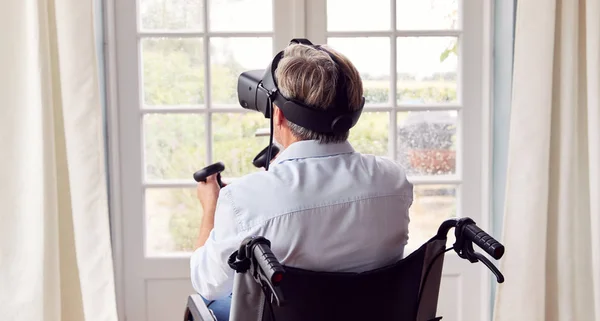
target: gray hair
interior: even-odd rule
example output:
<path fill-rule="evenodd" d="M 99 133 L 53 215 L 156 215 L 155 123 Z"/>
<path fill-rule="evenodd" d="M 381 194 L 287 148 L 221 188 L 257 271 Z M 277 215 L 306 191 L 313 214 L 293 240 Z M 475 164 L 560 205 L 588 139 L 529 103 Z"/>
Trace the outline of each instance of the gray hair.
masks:
<path fill-rule="evenodd" d="M 363 91 L 362 81 L 357 70 L 347 57 L 324 45 L 322 47 L 335 56 L 340 65 L 338 67 L 327 52 L 308 46 L 300 44 L 294 44 L 285 48 L 283 57 L 280 61 L 275 72 L 275 77 L 280 91 L 286 98 L 299 100 L 310 106 L 325 108 L 333 104 L 336 94 L 335 90 L 338 80 L 338 72 L 337 68 L 341 68 L 342 73 L 346 78 L 346 87 L 349 105 L 347 110 L 352 111 L 358 109 L 362 101 Z M 340 134 L 318 133 L 288 121 L 288 125 L 293 135 L 300 140 L 316 140 L 322 143 L 335 143 L 347 141 L 350 131 Z"/>

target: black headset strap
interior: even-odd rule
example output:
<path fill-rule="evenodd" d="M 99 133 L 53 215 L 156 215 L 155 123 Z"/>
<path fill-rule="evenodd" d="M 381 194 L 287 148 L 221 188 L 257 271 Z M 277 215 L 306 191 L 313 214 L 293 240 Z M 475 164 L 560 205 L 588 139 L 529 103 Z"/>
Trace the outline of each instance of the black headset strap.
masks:
<path fill-rule="evenodd" d="M 333 61 L 336 67 L 338 76 L 338 80 L 336 83 L 336 92 L 335 103 L 334 107 L 339 110 L 343 109 L 349 106 L 349 102 L 346 85 L 346 75 L 342 69 L 342 65 L 337 57 L 328 50 L 324 48 L 320 45 L 315 45 L 307 39 L 303 38 L 295 38 L 290 41 L 290 44 L 301 44 L 305 45 L 310 46 L 316 49 L 324 52 L 328 54 Z"/>
<path fill-rule="evenodd" d="M 315 46 L 312 43 L 312 42 L 307 39 L 303 38 L 295 38 L 290 41 L 290 44 L 294 43 L 297 44 L 302 44 L 310 46 Z"/>
<path fill-rule="evenodd" d="M 336 87 L 335 108 L 340 109 L 349 107 L 349 101 L 347 92 L 346 81 L 346 75 L 342 69 L 342 65 L 335 55 L 320 45 L 315 45 L 314 48 L 322 51 L 328 54 L 333 61 L 336 66 L 337 71 L 338 75 L 338 79 L 336 83 Z"/>
<path fill-rule="evenodd" d="M 319 45 L 314 45 L 310 40 L 303 38 L 295 38 L 291 40 L 289 44 L 300 44 L 310 46 L 316 49 L 327 53 L 334 63 L 338 74 L 336 85 L 336 94 L 333 109 L 340 110 L 344 110 L 349 106 L 349 102 L 346 85 L 347 79 L 346 75 L 343 70 L 342 65 L 337 57 L 328 50 Z M 272 62 L 270 70 L 273 82 L 275 82 L 274 72 L 276 69 L 279 62 L 283 56 L 283 51 L 281 51 Z M 272 83 L 273 87 L 277 87 L 275 83 Z M 285 98 L 289 100 L 286 96 Z"/>
<path fill-rule="evenodd" d="M 325 110 L 307 105 L 303 102 L 283 96 L 278 90 L 278 88 L 275 77 L 275 71 L 280 61 L 283 57 L 284 51 L 280 51 L 274 58 L 266 71 L 263 81 L 263 88 L 269 92 L 271 102 L 275 102 L 279 108 L 283 111 L 284 116 L 300 126 L 324 133 L 331 133 L 337 117 L 349 117 L 351 123 L 350 127 L 354 126 L 358 120 L 362 111 L 365 101 L 364 96 L 356 111 L 348 111 L 349 104 L 346 85 L 346 76 L 342 69 L 338 59 L 330 52 L 319 45 L 314 45 L 307 39 L 301 38 L 291 39 L 290 44 L 301 44 L 309 46 L 327 53 L 334 62 L 338 73 L 338 79 L 336 87 L 336 95 L 334 104 Z M 326 121 L 323 113 L 329 116 Z M 315 122 L 315 119 L 323 120 Z"/>

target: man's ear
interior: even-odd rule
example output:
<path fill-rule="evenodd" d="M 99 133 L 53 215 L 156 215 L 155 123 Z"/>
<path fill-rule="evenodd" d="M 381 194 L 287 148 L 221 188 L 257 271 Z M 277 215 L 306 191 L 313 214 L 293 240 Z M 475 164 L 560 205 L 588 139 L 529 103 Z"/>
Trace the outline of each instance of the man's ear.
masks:
<path fill-rule="evenodd" d="M 273 121 L 275 126 L 280 126 L 285 123 L 285 118 L 281 110 L 274 104 L 273 105 Z"/>

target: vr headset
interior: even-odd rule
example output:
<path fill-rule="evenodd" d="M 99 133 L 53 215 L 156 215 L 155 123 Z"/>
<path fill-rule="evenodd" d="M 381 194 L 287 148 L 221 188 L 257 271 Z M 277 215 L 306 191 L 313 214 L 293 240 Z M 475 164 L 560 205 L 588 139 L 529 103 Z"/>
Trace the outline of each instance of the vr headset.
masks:
<path fill-rule="evenodd" d="M 237 89 L 239 102 L 243 108 L 261 112 L 267 119 L 272 117 L 272 102 L 278 106 L 286 119 L 297 125 L 316 132 L 326 134 L 338 134 L 346 132 L 356 124 L 362 112 L 365 102 L 364 96 L 360 105 L 355 108 L 350 108 L 346 85 L 346 77 L 337 58 L 324 48 L 318 45 L 313 45 L 308 39 L 293 39 L 289 44 L 303 44 L 325 52 L 330 56 L 337 66 L 338 78 L 337 85 L 335 89 L 336 96 L 332 106 L 310 106 L 300 101 L 286 97 L 279 91 L 275 77 L 275 72 L 280 61 L 283 57 L 283 51 L 278 53 L 266 69 L 246 71 L 239 76 Z M 272 138 L 272 125 L 271 127 L 271 140 Z M 357 109 L 354 112 L 349 109 Z"/>

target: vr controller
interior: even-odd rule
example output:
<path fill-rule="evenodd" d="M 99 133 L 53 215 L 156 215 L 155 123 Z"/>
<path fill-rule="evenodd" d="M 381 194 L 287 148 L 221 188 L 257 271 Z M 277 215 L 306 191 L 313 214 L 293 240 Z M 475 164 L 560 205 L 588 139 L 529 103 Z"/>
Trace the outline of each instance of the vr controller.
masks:
<path fill-rule="evenodd" d="M 221 172 L 225 170 L 225 166 L 222 162 L 218 162 L 205 167 L 198 171 L 193 174 L 193 177 L 196 182 L 206 182 L 207 178 L 210 176 L 217 174 L 217 182 L 222 189 L 224 185 L 221 179 Z M 267 146 L 254 157 L 252 164 L 257 168 L 265 168 L 267 163 L 267 153 L 269 146 Z M 271 151 L 273 157 L 277 155 L 280 151 L 278 147 L 272 144 Z"/>
<path fill-rule="evenodd" d="M 196 182 L 206 182 L 207 178 L 212 175 L 217 174 L 217 182 L 218 184 L 222 189 L 223 185 L 220 173 L 225 170 L 225 166 L 222 162 L 218 162 L 207 166 L 193 174 L 193 177 Z"/>

